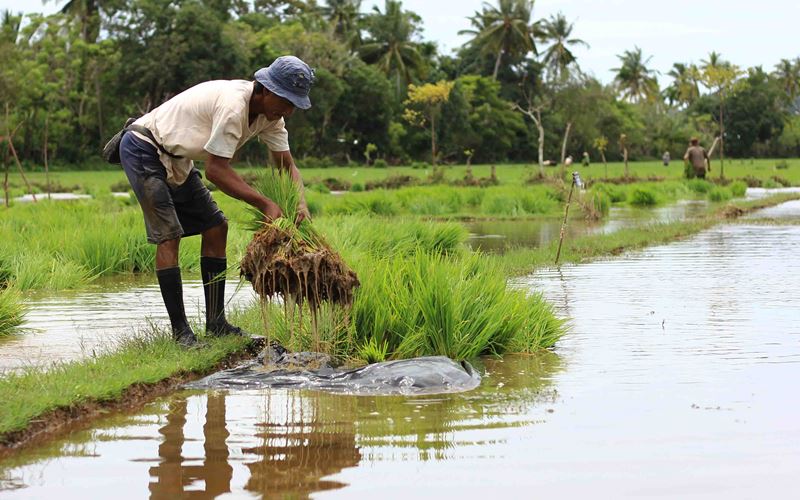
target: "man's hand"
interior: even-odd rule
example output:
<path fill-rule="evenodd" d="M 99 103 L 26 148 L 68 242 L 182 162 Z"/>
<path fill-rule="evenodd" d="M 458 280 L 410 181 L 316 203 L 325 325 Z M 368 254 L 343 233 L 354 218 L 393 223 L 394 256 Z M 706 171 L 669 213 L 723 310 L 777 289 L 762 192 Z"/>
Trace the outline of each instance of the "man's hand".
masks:
<path fill-rule="evenodd" d="M 298 214 L 295 222 L 298 226 L 303 220 L 307 220 L 311 221 L 311 216 L 306 203 L 303 199 L 298 206 Z"/>
<path fill-rule="evenodd" d="M 264 215 L 265 221 L 266 223 L 270 223 L 283 215 L 282 211 L 278 205 L 271 200 L 267 199 L 266 200 L 262 207 L 259 208 Z"/>

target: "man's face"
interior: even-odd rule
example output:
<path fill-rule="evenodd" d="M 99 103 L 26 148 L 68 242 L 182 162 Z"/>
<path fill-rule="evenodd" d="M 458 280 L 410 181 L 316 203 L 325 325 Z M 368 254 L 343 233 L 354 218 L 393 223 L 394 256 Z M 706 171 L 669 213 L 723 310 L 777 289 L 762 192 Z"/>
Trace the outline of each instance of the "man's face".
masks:
<path fill-rule="evenodd" d="M 295 106 L 288 100 L 270 92 L 265 98 L 265 116 L 271 121 L 277 120 L 281 118 L 288 118 L 294 112 Z"/>

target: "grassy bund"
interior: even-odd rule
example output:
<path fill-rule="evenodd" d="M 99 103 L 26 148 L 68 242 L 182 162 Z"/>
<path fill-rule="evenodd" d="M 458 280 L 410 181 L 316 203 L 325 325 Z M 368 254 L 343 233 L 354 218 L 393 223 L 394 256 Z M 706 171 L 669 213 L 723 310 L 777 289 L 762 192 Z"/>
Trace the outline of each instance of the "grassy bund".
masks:
<path fill-rule="evenodd" d="M 313 330 L 307 319 L 288 317 L 280 307 L 240 311 L 237 321 L 253 331 L 263 331 L 262 312 L 266 313 L 270 335 L 294 349 L 321 348 L 344 360 L 359 363 L 424 354 L 443 354 L 460 359 L 487 353 L 530 352 L 553 345 L 565 329 L 541 296 L 508 289 L 507 278 L 551 264 L 555 248 L 516 250 L 501 256 L 486 256 L 469 251 L 463 243 L 467 232 L 456 222 L 430 222 L 413 215 L 446 216 L 463 213 L 487 216 L 519 217 L 535 213 L 518 200 L 506 201 L 525 190 L 535 205 L 552 203 L 552 207 L 538 213 L 543 216 L 559 214 L 563 187 L 544 185 L 520 186 L 502 185 L 489 188 L 424 186 L 381 192 L 353 193 L 347 196 L 391 196 L 399 210 L 383 215 L 374 210 L 339 210 L 347 202 L 328 194 L 317 193 L 317 224 L 324 236 L 356 270 L 363 281 L 347 320 L 337 311 L 324 312 Z M 0 295 L 0 313 L 11 310 L 9 325 L 23 316 L 19 306 L 20 290 L 77 288 L 98 276 L 152 269 L 153 248 L 144 243 L 140 210 L 130 202 L 105 196 L 100 199 L 70 203 L 19 204 L 1 213 L 0 235 L 7 243 L 0 252 L 0 275 L 4 287 Z M 0 378 L 0 444 L 23 443 L 39 432 L 90 413 L 87 408 L 101 408 L 129 397 L 133 387 L 143 391 L 176 377 L 187 377 L 206 373 L 245 349 L 246 342 L 234 339 L 210 340 L 204 349 L 180 350 L 162 333 L 152 332 L 122 343 L 113 351 L 85 360 L 12 374 Z M 610 255 L 696 233 L 724 219 L 725 215 L 773 205 L 795 197 L 780 195 L 750 203 L 738 203 L 735 211 L 714 203 L 708 218 L 626 230 L 566 242 L 561 261 L 574 262 Z M 733 195 L 736 185 L 721 187 L 699 181 L 630 184 L 596 183 L 586 196 L 601 214 L 611 203 L 652 204 L 684 197 L 701 197 L 722 188 L 721 201 Z M 218 195 L 219 202 L 232 220 L 230 260 L 238 259 L 251 235 L 244 226 L 250 216 L 242 204 Z M 200 240 L 194 237 L 182 245 L 181 264 L 186 269 L 197 268 Z M 447 209 L 416 211 L 412 200 L 434 199 L 438 193 Z M 507 207 L 495 213 L 488 209 L 498 203 Z M 377 215 L 388 217 L 384 223 L 376 223 Z"/>

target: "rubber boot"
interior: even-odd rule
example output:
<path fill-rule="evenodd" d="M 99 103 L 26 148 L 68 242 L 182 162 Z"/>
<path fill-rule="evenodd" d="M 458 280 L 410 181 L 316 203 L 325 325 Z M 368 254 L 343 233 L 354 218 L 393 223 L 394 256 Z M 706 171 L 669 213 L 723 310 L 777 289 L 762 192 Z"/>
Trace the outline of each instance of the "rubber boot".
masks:
<path fill-rule="evenodd" d="M 230 324 L 226 319 L 224 309 L 225 282 L 227 266 L 227 258 L 201 257 L 201 273 L 203 284 L 206 308 L 206 331 L 208 335 L 219 337 L 228 335 L 243 336 L 248 335 L 239 328 Z"/>
<path fill-rule="evenodd" d="M 182 290 L 181 270 L 178 266 L 155 271 L 157 276 L 163 300 L 169 316 L 172 329 L 172 335 L 174 340 L 181 345 L 188 347 L 197 344 L 197 339 L 186 318 Z"/>

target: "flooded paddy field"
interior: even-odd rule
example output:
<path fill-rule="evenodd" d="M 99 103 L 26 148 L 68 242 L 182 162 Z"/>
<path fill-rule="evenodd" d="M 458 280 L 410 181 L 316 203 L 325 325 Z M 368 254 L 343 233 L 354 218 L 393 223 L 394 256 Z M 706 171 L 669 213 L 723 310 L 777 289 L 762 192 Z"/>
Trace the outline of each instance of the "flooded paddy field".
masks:
<path fill-rule="evenodd" d="M 475 361 L 484 378 L 479 388 L 466 393 L 418 397 L 356 396 L 284 389 L 249 391 L 183 391 L 153 402 L 137 412 L 113 414 L 41 446 L 29 448 L 0 461 L 0 492 L 6 498 L 58 497 L 173 498 L 178 496 L 281 497 L 375 497 L 441 496 L 471 498 L 479 496 L 747 498 L 793 496 L 800 463 L 800 399 L 793 383 L 800 377 L 799 290 L 800 204 L 788 203 L 757 215 L 790 223 L 766 225 L 756 220 L 718 226 L 689 239 L 608 260 L 544 271 L 514 281 L 511 285 L 541 291 L 570 322 L 571 330 L 550 353 Z"/>

